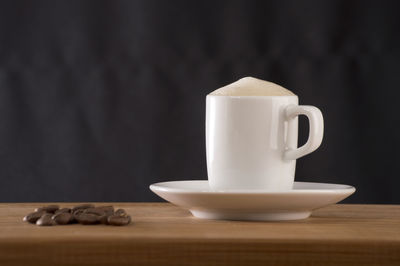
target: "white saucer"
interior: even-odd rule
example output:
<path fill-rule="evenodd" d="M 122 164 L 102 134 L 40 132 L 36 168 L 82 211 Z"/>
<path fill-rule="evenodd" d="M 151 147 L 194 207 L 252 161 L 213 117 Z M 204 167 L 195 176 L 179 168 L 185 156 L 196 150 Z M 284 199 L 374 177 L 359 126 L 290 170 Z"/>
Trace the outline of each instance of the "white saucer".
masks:
<path fill-rule="evenodd" d="M 355 188 L 347 185 L 319 183 L 299 182 L 295 182 L 293 190 L 281 192 L 270 192 L 236 191 L 232 192 L 224 191 L 212 191 L 209 186 L 207 180 L 194 180 L 192 181 L 175 181 L 152 184 L 150 188 L 155 194 L 168 201 L 183 208 L 188 209 L 195 217 L 207 219 L 246 220 L 270 221 L 303 219 L 309 217 L 313 210 L 341 201 L 355 192 Z"/>

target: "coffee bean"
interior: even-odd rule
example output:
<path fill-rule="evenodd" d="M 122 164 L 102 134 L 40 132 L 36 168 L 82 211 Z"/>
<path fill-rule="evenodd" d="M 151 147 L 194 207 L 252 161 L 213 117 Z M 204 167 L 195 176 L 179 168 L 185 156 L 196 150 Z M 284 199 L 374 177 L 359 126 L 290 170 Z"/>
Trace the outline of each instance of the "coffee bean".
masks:
<path fill-rule="evenodd" d="M 114 212 L 114 206 L 102 206 L 96 207 L 92 204 L 82 204 L 71 208 L 64 208 L 60 209 L 58 205 L 50 205 L 38 208 L 36 208 L 36 211 L 25 216 L 22 220 L 42 226 L 61 225 L 69 224 L 78 222 L 81 224 L 88 225 L 101 223 L 107 225 L 114 225 L 118 226 L 130 224 L 131 218 L 124 209 L 118 209 Z"/>
<path fill-rule="evenodd" d="M 107 214 L 105 212 L 105 211 L 97 207 L 93 208 L 89 208 L 84 210 L 84 213 L 88 213 L 93 214 L 100 216 Z"/>
<path fill-rule="evenodd" d="M 78 215 L 84 212 L 86 209 L 78 209 L 74 211 L 72 209 L 72 214 L 74 215 Z"/>
<path fill-rule="evenodd" d="M 96 224 L 100 222 L 99 216 L 94 214 L 88 213 L 82 213 L 73 217 L 78 221 L 78 223 L 86 225 Z"/>
<path fill-rule="evenodd" d="M 27 215 L 23 218 L 23 221 L 26 221 L 30 223 L 36 223 L 41 217 L 45 212 L 43 211 L 35 211 L 37 212 L 33 212 Z"/>
<path fill-rule="evenodd" d="M 129 215 L 127 216 L 111 215 L 113 216 L 109 216 L 107 220 L 108 224 L 116 226 L 120 226 L 127 225 L 131 222 L 131 217 Z"/>
<path fill-rule="evenodd" d="M 74 219 L 72 214 L 68 212 L 61 212 L 57 214 L 54 214 L 52 217 L 52 218 L 57 224 L 62 225 L 68 224 L 72 222 L 73 220 Z"/>
<path fill-rule="evenodd" d="M 72 219 L 71 223 L 79 222 L 78 221 L 77 217 L 84 212 L 85 209 L 79 209 L 75 211 L 72 213 L 73 221 Z"/>
<path fill-rule="evenodd" d="M 104 215 L 103 215 L 99 217 L 99 221 L 101 224 L 108 225 L 108 217 L 109 217 L 111 216 L 106 214 Z"/>
<path fill-rule="evenodd" d="M 114 212 L 114 207 L 112 206 L 98 206 L 100 207 L 95 207 L 102 210 L 104 210 L 105 213 L 109 215 L 113 214 Z"/>
<path fill-rule="evenodd" d="M 93 208 L 96 207 L 92 204 L 80 204 L 82 205 L 78 205 L 72 208 L 72 212 L 74 212 L 78 210 L 83 209 Z"/>
<path fill-rule="evenodd" d="M 128 215 L 124 209 L 118 209 L 115 211 L 115 215 L 123 217 L 129 216 Z"/>
<path fill-rule="evenodd" d="M 55 225 L 55 223 L 53 219 L 52 218 L 53 215 L 50 213 L 44 213 L 41 217 L 41 218 L 37 220 L 36 225 L 43 226 L 50 226 Z"/>
<path fill-rule="evenodd" d="M 58 210 L 54 213 L 56 214 L 61 213 L 71 213 L 71 209 L 69 208 L 63 208 Z"/>
<path fill-rule="evenodd" d="M 59 206 L 57 205 L 47 205 L 49 206 L 39 207 L 41 208 L 36 208 L 35 211 L 43 211 L 49 213 L 55 213 L 59 208 Z"/>

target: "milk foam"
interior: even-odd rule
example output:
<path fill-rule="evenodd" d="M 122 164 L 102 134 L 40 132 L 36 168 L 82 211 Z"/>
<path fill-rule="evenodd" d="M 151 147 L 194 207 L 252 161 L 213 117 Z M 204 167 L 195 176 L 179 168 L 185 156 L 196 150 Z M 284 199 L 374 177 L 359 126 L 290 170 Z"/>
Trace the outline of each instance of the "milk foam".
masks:
<path fill-rule="evenodd" d="M 220 88 L 210 93 L 210 95 L 231 96 L 291 96 L 296 95 L 289 90 L 288 90 L 274 83 L 251 77 L 245 77 L 235 82 Z"/>

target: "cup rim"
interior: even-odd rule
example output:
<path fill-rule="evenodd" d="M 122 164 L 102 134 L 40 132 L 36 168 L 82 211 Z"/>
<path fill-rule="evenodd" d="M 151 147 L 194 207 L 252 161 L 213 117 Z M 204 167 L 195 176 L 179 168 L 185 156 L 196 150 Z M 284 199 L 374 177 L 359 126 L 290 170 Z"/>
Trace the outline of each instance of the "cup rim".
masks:
<path fill-rule="evenodd" d="M 206 98 L 207 97 L 214 97 L 237 98 L 249 98 L 247 99 L 256 98 L 278 98 L 295 97 L 299 98 L 298 97 L 297 95 L 282 95 L 258 96 L 252 95 L 254 96 L 242 96 L 224 95 L 215 95 L 207 94 Z"/>

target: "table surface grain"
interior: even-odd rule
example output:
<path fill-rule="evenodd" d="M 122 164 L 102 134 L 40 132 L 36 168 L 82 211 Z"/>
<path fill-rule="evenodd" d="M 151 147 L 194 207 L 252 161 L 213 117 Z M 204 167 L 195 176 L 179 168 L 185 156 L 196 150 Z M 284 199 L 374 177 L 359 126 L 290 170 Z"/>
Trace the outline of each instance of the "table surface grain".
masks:
<path fill-rule="evenodd" d="M 195 218 L 187 211 L 167 203 L 99 203 L 95 205 L 112 205 L 116 207 L 125 208 L 132 217 L 134 223 L 123 227 L 116 227 L 100 225 L 90 226 L 76 225 L 41 227 L 23 222 L 22 217 L 37 207 L 47 203 L 16 203 L 14 204 L 0 204 L 0 265 L 158 265 L 267 265 L 351 265 L 400 265 L 400 205 L 334 205 L 314 211 L 312 216 L 306 220 L 275 222 L 253 222 L 206 220 Z M 70 207 L 79 203 L 60 203 L 61 206 Z"/>

